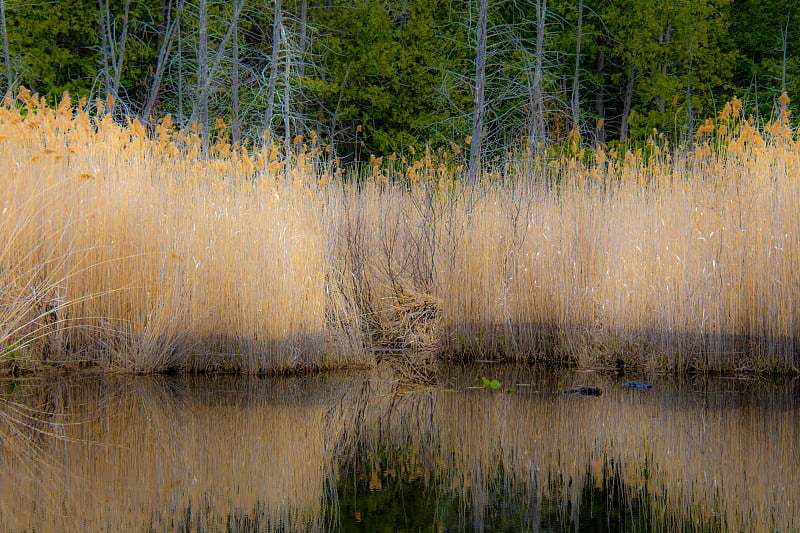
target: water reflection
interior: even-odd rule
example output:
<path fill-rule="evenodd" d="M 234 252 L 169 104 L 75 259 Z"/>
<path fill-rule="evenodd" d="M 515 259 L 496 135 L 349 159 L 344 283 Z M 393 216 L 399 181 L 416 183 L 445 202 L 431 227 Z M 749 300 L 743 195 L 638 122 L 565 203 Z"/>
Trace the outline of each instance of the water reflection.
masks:
<path fill-rule="evenodd" d="M 449 370 L 433 388 L 408 386 L 384 371 L 281 379 L 226 377 L 86 377 L 53 383 L 33 380 L 2 383 L 0 407 L 0 529 L 9 531 L 140 530 L 324 531 L 717 530 L 744 531 L 796 531 L 800 526 L 800 453 L 800 387 L 797 381 L 771 382 L 760 380 L 649 378 L 650 390 L 621 387 L 631 376 L 491 367 Z M 580 385 L 602 386 L 600 398 L 563 394 L 558 391 Z M 478 388 L 483 376 L 502 382 L 500 389 Z"/>

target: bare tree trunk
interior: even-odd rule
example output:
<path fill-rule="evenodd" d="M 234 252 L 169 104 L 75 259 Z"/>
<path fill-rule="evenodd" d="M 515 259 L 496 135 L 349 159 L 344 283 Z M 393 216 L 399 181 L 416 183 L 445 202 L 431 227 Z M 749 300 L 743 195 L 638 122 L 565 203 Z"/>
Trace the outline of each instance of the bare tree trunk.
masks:
<path fill-rule="evenodd" d="M 630 115 L 635 78 L 635 68 L 632 61 L 629 65 L 629 78 L 626 89 L 622 118 L 622 121 L 620 133 L 620 142 L 624 142 L 627 138 L 628 134 L 628 122 Z"/>
<path fill-rule="evenodd" d="M 694 112 L 692 104 L 692 84 L 691 80 L 693 64 L 693 51 L 694 37 L 690 40 L 689 53 L 689 66 L 687 76 L 687 106 L 688 128 L 688 142 L 691 143 L 694 136 Z"/>
<path fill-rule="evenodd" d="M 232 70 L 231 74 L 232 94 L 232 140 L 234 145 L 239 145 L 241 142 L 240 103 L 239 98 L 239 88 L 240 84 L 239 73 L 239 60 L 238 37 L 238 21 L 234 20 L 234 31 L 232 43 Z"/>
<path fill-rule="evenodd" d="M 543 71 L 544 39 L 546 26 L 547 4 L 547 0 L 536 0 L 537 28 L 535 67 L 533 90 L 533 105 L 530 128 L 531 132 L 531 138 L 529 144 L 529 151 L 539 150 L 544 145 L 546 138 L 544 114 Z"/>
<path fill-rule="evenodd" d="M 167 23 L 165 33 L 161 43 L 154 76 L 143 112 L 142 117 L 145 122 L 149 122 L 151 114 L 159 93 L 162 79 L 167 63 L 167 59 L 177 32 L 179 20 L 178 18 L 171 20 L 171 2 L 170 0 L 167 12 Z"/>
<path fill-rule="evenodd" d="M 278 65 L 282 19 L 281 6 L 281 0 L 275 0 L 275 7 L 273 29 L 273 43 L 268 90 L 266 115 L 265 119 L 266 125 L 266 129 L 270 134 L 272 131 L 272 120 L 276 86 Z"/>
<path fill-rule="evenodd" d="M 199 0 L 199 28 L 198 51 L 198 69 L 197 106 L 200 110 L 200 117 L 202 132 L 201 136 L 202 144 L 202 151 L 204 158 L 207 154 L 208 150 L 209 136 L 210 132 L 208 116 L 208 94 L 203 90 L 208 74 L 208 27 L 207 0 Z"/>
<path fill-rule="evenodd" d="M 182 58 L 183 60 L 182 47 L 181 18 L 183 7 L 183 0 L 178 0 L 176 17 L 177 29 L 176 28 L 177 34 L 178 49 L 177 53 L 178 63 L 178 122 L 181 129 L 185 127 L 183 110 L 184 112 L 183 97 L 183 77 Z"/>
<path fill-rule="evenodd" d="M 297 66 L 298 79 L 302 82 L 304 76 L 305 66 L 305 54 L 307 46 L 307 18 L 308 0 L 301 0 L 300 28 L 299 51 L 299 62 Z M 305 135 L 305 111 L 302 101 L 296 107 L 296 111 L 297 116 L 296 123 L 296 127 L 298 135 Z"/>
<path fill-rule="evenodd" d="M 785 27 L 781 27 L 782 51 L 782 59 L 781 92 L 781 98 L 779 99 L 781 123 L 783 124 L 788 116 L 788 100 L 782 97 L 786 92 L 787 55 L 790 15 L 787 15 L 787 19 Z"/>
<path fill-rule="evenodd" d="M 113 112 L 118 96 L 125 49 L 128 33 L 128 27 L 130 8 L 130 0 L 126 0 L 124 6 L 123 23 L 121 37 L 116 50 L 112 31 L 113 27 L 110 12 L 109 0 L 98 0 L 98 6 L 100 11 L 101 33 L 101 41 L 103 49 L 103 66 L 105 80 L 106 98 L 112 102 L 112 108 L 106 110 Z M 109 68 L 109 61 L 114 72 L 112 80 Z"/>
<path fill-rule="evenodd" d="M 98 0 L 98 6 L 100 17 L 100 21 L 101 43 L 103 59 L 104 88 L 106 95 L 106 99 L 111 93 L 111 80 L 109 68 L 109 50 L 108 46 L 106 9 L 103 0 Z"/>
<path fill-rule="evenodd" d="M 236 7 L 226 33 L 218 48 L 212 67 L 206 72 L 204 84 L 199 89 L 199 95 L 193 108 L 189 121 L 190 124 L 197 119 L 198 107 L 197 103 L 201 101 L 207 102 L 211 89 L 212 81 L 220 66 L 226 48 L 228 43 L 232 37 L 239 16 L 246 0 L 240 0 Z M 206 58 L 206 66 L 207 64 L 207 56 Z"/>
<path fill-rule="evenodd" d="M 575 69 L 573 81 L 572 96 L 573 131 L 579 131 L 580 99 L 580 70 L 581 48 L 582 35 L 583 13 L 583 0 L 578 0 L 578 7 L 577 33 L 576 40 L 576 52 Z"/>
<path fill-rule="evenodd" d="M 284 44 L 284 48 L 286 56 L 284 74 L 284 89 L 283 110 L 284 134 L 284 146 L 286 161 L 285 169 L 288 172 L 291 159 L 291 142 L 292 144 L 290 125 L 290 73 L 291 57 L 289 44 L 287 35 L 284 28 L 281 24 L 281 33 Z"/>
<path fill-rule="evenodd" d="M 114 77 L 112 95 L 114 102 L 114 106 L 116 106 L 116 101 L 118 98 L 122 67 L 124 58 L 124 52 L 128 35 L 128 25 L 130 9 L 130 0 L 126 0 L 124 9 L 122 33 L 119 46 L 118 57 L 114 65 Z M 107 22 L 107 29 L 110 30 L 110 26 Z M 111 36 L 109 32 L 109 43 Z"/>
<path fill-rule="evenodd" d="M 470 145 L 470 159 L 467 182 L 470 186 L 477 184 L 480 167 L 480 159 L 482 143 L 484 108 L 485 74 L 487 47 L 487 36 L 488 0 L 479 0 L 479 9 L 476 50 L 475 95 L 474 104 L 472 133 Z"/>
<path fill-rule="evenodd" d="M 533 156 L 537 146 L 535 130 L 536 126 L 535 121 L 537 92 L 535 88 L 536 84 L 530 63 L 526 53 L 525 68 L 525 73 L 528 90 L 528 96 L 529 118 L 527 142 L 527 154 L 529 157 Z"/>
<path fill-rule="evenodd" d="M 156 26 L 157 46 L 160 50 L 163 40 L 167 37 L 169 25 L 169 21 L 171 20 L 172 10 L 172 0 L 160 0 L 160 18 L 159 22 Z"/>
<path fill-rule="evenodd" d="M 595 105 L 595 110 L 600 118 L 598 123 L 597 132 L 597 143 L 605 143 L 605 83 L 604 74 L 605 58 L 602 50 L 599 51 L 597 61 L 597 75 L 600 81 L 600 85 Z"/>
<path fill-rule="evenodd" d="M 785 27 L 781 26 L 782 54 L 783 61 L 782 64 L 781 89 L 781 93 L 786 92 L 786 83 L 787 61 L 788 36 L 789 30 L 790 15 L 787 15 L 787 19 Z"/>
<path fill-rule="evenodd" d="M 6 22 L 5 11 L 5 0 L 0 0 L 0 15 L 2 27 L 3 49 L 7 80 L 7 88 L 6 92 L 11 93 L 13 89 L 13 79 L 11 71 L 10 60 Z"/>

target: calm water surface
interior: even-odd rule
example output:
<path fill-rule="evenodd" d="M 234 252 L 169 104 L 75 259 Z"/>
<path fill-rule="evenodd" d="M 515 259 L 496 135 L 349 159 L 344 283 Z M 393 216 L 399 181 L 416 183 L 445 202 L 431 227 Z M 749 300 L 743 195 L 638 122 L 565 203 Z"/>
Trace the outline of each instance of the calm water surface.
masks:
<path fill-rule="evenodd" d="M 0 382 L 0 531 L 383 531 L 800 531 L 800 380 L 712 379 L 677 380 L 661 376 L 623 376 L 488 365 L 448 371 L 429 387 L 398 382 L 389 371 L 328 374 L 304 378 L 264 379 L 233 377 L 81 377 L 60 381 L 32 379 Z M 601 397 L 561 394 L 560 389 L 581 385 L 602 386 Z M 632 377 L 654 385 L 651 390 L 632 390 L 621 386 Z M 480 388 L 482 376 L 500 381 L 499 389 Z"/>

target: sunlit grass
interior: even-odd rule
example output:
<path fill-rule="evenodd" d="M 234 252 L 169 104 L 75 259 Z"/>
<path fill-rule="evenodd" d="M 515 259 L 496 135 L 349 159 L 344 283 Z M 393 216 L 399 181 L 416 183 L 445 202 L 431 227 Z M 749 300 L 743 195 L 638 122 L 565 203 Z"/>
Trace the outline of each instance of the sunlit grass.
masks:
<path fill-rule="evenodd" d="M 150 134 L 137 121 L 119 125 L 106 115 L 91 116 L 65 98 L 58 109 L 48 109 L 39 98 L 25 94 L 0 109 L 0 337 L 3 367 L 26 370 L 46 365 L 98 365 L 107 369 L 147 372 L 176 369 L 275 372 L 369 363 L 373 346 L 429 351 L 446 357 L 555 359 L 585 366 L 635 365 L 657 370 L 797 371 L 800 275 L 800 144 L 784 116 L 760 132 L 743 119 L 737 101 L 701 128 L 693 151 L 671 149 L 656 137 L 638 152 L 622 154 L 573 146 L 557 159 L 510 158 L 473 188 L 462 185 L 463 155 L 427 152 L 415 161 L 375 157 L 357 176 L 341 171 L 316 136 L 295 139 L 296 152 L 288 160 L 273 141 L 258 150 L 228 145 L 221 134 L 204 158 L 195 132 L 176 132 L 167 119 Z"/>

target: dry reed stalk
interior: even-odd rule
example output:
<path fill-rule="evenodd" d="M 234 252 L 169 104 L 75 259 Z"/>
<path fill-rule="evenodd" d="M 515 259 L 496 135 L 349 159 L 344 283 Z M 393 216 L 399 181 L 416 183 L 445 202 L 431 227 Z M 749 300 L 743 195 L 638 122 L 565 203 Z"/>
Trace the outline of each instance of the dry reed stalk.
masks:
<path fill-rule="evenodd" d="M 441 286 L 463 288 L 442 293 L 445 349 L 457 353 L 488 352 L 503 356 L 558 355 L 585 366 L 631 362 L 653 369 L 748 370 L 797 371 L 800 270 L 800 219 L 794 215 L 800 208 L 800 142 L 789 139 L 766 142 L 744 122 L 724 151 L 699 146 L 679 169 L 673 162 L 655 159 L 647 163 L 629 153 L 624 164 L 614 164 L 601 173 L 602 182 L 591 181 L 596 168 L 566 170 L 558 188 L 535 191 L 526 218 L 511 220 L 518 207 L 500 190 L 491 187 L 477 202 L 455 258 L 456 266 L 444 278 Z"/>

